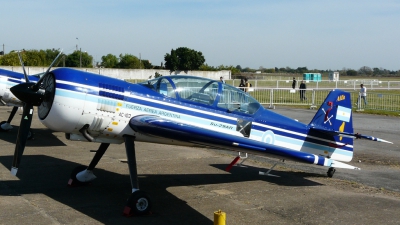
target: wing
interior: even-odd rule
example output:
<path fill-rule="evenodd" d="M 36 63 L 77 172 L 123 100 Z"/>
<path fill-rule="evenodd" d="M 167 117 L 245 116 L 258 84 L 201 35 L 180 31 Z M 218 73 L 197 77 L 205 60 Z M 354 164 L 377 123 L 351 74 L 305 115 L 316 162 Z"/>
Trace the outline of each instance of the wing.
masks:
<path fill-rule="evenodd" d="M 206 146 L 211 146 L 226 149 L 240 151 L 249 151 L 261 155 L 271 156 L 283 159 L 288 159 L 296 161 L 324 166 L 332 166 L 346 168 L 358 169 L 358 168 L 317 155 L 293 150 L 286 148 L 280 147 L 266 143 L 239 136 L 224 133 L 174 121 L 152 115 L 140 115 L 132 118 L 129 124 L 131 128 L 137 132 L 148 135 L 182 141 L 194 143 Z"/>

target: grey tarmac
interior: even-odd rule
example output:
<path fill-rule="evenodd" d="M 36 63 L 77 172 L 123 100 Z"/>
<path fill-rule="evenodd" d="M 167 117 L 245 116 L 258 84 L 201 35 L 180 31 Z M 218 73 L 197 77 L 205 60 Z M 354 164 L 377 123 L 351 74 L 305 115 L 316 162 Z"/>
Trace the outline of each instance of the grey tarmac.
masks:
<path fill-rule="evenodd" d="M 32 128 L 35 134 L 34 140 L 28 141 L 17 177 L 11 176 L 10 171 L 20 117 L 20 110 L 13 120 L 14 129 L 8 132 L 0 132 L 0 224 L 213 224 L 213 213 L 220 209 L 226 213 L 228 224 L 400 224 L 400 126 L 399 117 L 389 117 L 354 113 L 354 125 L 356 132 L 376 136 L 394 142 L 393 145 L 362 140 L 355 140 L 355 157 L 350 164 L 360 167 L 360 171 L 338 169 L 333 178 L 327 178 L 326 174 L 327 168 L 290 162 L 277 166 L 272 173 L 277 176 L 260 176 L 258 171 L 265 171 L 278 160 L 251 155 L 244 163 L 245 167 L 234 166 L 229 173 L 224 170 L 238 153 L 202 148 L 179 147 L 146 143 L 136 143 L 136 151 L 140 188 L 148 193 L 153 201 L 152 215 L 138 217 L 123 217 L 122 212 L 131 189 L 127 165 L 122 159 L 126 159 L 124 145 L 111 145 L 93 172 L 98 177 L 90 185 L 81 187 L 69 187 L 67 183 L 71 172 L 77 165 L 88 165 L 94 154 L 91 150 L 96 150 L 100 144 L 65 140 L 64 133 L 49 131 L 34 117 Z M 317 111 L 313 110 L 279 108 L 274 111 L 308 123 Z M 11 107 L 0 107 L 0 121 L 7 120 Z"/>

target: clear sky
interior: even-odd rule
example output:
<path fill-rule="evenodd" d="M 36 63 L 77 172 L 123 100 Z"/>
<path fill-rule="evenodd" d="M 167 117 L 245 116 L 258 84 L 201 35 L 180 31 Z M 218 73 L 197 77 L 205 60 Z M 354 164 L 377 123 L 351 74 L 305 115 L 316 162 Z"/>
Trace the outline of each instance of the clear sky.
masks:
<path fill-rule="evenodd" d="M 110 53 L 117 56 L 121 54 L 131 54 L 151 61 L 152 65 L 160 65 L 164 60 L 164 55 L 179 47 L 187 47 L 203 53 L 207 64 L 211 66 L 230 65 L 257 69 L 261 66 L 265 68 L 282 67 L 339 70 L 345 68 L 358 70 L 361 66 L 375 67 L 393 70 L 400 70 L 400 0 L 337 0 L 333 1 L 319 0 L 198 0 L 106 0 L 6 0 L 0 0 L 0 45 L 5 44 L 5 52 L 22 49 L 42 49 L 63 48 L 65 53 L 70 54 L 78 47 L 92 55 L 99 62 L 101 57 Z"/>

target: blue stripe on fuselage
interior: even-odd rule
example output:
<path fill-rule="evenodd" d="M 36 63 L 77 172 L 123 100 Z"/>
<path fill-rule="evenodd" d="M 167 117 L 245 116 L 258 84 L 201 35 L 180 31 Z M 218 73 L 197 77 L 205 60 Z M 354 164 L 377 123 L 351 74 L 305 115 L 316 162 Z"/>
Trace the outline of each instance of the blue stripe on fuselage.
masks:
<path fill-rule="evenodd" d="M 213 110 L 214 112 L 205 111 L 203 107 L 194 107 L 188 104 L 186 105 L 174 103 L 166 103 L 160 99 L 154 98 L 153 100 L 159 102 L 154 102 L 147 100 L 137 98 L 133 97 L 126 97 L 130 95 L 125 93 L 125 104 L 122 108 L 132 110 L 125 105 L 130 103 L 132 105 L 137 104 L 143 106 L 160 109 L 181 114 L 185 114 L 193 116 L 198 117 L 209 120 L 213 120 L 224 123 L 228 123 L 236 127 L 236 120 L 233 116 L 232 119 L 224 118 L 219 116 L 217 111 Z M 96 91 L 92 88 L 81 88 L 71 85 L 59 82 L 57 84 L 56 95 L 82 100 L 84 100 L 97 103 L 99 98 L 104 98 L 106 97 L 96 95 Z M 199 109 L 199 114 L 193 115 L 193 108 Z M 104 104 L 111 104 L 109 103 L 105 102 Z M 215 115 L 209 115 L 213 113 Z M 112 100 L 119 101 L 114 99 Z"/>

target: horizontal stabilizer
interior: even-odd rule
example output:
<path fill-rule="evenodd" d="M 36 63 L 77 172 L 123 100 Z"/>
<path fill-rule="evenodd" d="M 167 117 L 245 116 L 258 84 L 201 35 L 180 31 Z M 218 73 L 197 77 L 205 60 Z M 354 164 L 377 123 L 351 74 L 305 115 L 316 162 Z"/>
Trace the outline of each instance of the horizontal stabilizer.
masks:
<path fill-rule="evenodd" d="M 338 161 L 332 160 L 331 167 L 338 168 L 353 169 L 357 170 L 361 170 L 360 168 L 344 163 Z"/>
<path fill-rule="evenodd" d="M 355 134 L 356 138 L 363 139 L 365 139 L 373 141 L 388 143 L 393 144 L 393 142 L 387 141 L 386 140 L 371 136 L 364 135 L 360 134 L 356 133 L 358 134 Z"/>
<path fill-rule="evenodd" d="M 373 141 L 382 142 L 392 144 L 394 143 L 383 139 L 371 136 L 364 135 L 356 133 L 352 133 L 335 131 L 327 130 L 313 127 L 311 129 L 319 131 L 324 133 L 329 134 L 333 136 L 338 136 L 351 138 L 356 139 L 365 139 Z"/>

